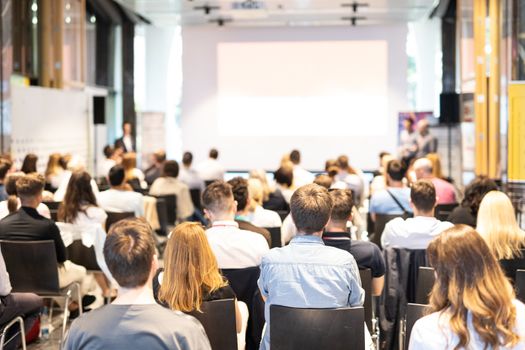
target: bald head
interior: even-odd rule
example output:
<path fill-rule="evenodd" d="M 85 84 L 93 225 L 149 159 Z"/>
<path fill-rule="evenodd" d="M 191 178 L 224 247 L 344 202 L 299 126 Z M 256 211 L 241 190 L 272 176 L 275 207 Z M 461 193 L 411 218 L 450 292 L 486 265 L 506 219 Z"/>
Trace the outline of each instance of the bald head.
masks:
<path fill-rule="evenodd" d="M 432 163 L 429 159 L 425 158 L 419 158 L 414 162 L 413 166 L 416 176 L 417 180 L 432 178 Z"/>

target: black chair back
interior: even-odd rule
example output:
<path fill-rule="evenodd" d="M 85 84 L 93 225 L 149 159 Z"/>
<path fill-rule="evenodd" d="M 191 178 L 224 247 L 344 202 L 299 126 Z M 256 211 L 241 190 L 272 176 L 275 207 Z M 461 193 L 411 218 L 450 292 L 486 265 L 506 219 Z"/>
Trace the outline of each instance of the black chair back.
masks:
<path fill-rule="evenodd" d="M 281 219 L 281 221 L 284 221 L 286 217 L 287 217 L 290 212 L 289 210 L 280 210 L 276 211 L 279 215 Z"/>
<path fill-rule="evenodd" d="M 525 303 L 525 270 L 517 270 L 516 273 L 516 278 L 515 282 L 516 294 L 517 299 Z"/>
<path fill-rule="evenodd" d="M 359 271 L 361 282 L 362 287 L 365 292 L 365 298 L 363 306 L 364 308 L 364 313 L 365 321 L 367 325 L 369 331 L 372 332 L 373 330 L 372 321 L 373 317 L 372 294 L 372 278 L 371 269 L 360 269 Z"/>
<path fill-rule="evenodd" d="M 200 321 L 208 337 L 212 350 L 230 350 L 237 349 L 236 316 L 235 303 L 235 299 L 224 299 L 222 300 L 218 300 L 203 302 L 201 306 L 201 312 L 195 311 L 189 313 Z"/>
<path fill-rule="evenodd" d="M 58 211 L 59 207 L 61 203 L 60 201 L 44 201 L 43 204 L 45 204 L 50 210 L 51 211 L 53 210 Z"/>
<path fill-rule="evenodd" d="M 269 248 L 280 247 L 282 246 L 281 237 L 281 227 L 265 227 L 265 229 L 269 231 L 271 236 L 271 247 Z"/>
<path fill-rule="evenodd" d="M 162 236 L 167 236 L 168 234 L 168 224 L 167 209 L 165 200 L 161 197 L 157 197 L 156 200 L 156 206 L 158 219 L 160 228 L 157 231 L 158 234 Z"/>
<path fill-rule="evenodd" d="M 93 246 L 89 247 L 89 248 L 83 245 L 81 240 L 75 240 L 72 244 L 67 247 L 67 249 L 69 260 L 76 264 L 83 266 L 90 271 L 101 271 L 97 261 L 95 251 Z"/>
<path fill-rule="evenodd" d="M 353 349 L 360 350 L 365 349 L 364 332 L 364 307 L 333 309 L 316 309 L 292 308 L 276 305 L 270 305 L 270 349 L 275 350 L 316 350 L 320 349 L 341 350 Z"/>
<path fill-rule="evenodd" d="M 162 199 L 165 203 L 165 209 L 166 217 L 168 225 L 174 225 L 176 224 L 177 216 L 176 209 L 177 211 L 177 204 L 176 195 L 173 194 L 171 195 L 156 196 L 157 199 Z"/>
<path fill-rule="evenodd" d="M 51 220 L 55 221 L 53 222 L 58 222 L 58 210 L 52 209 L 50 209 L 50 216 Z"/>
<path fill-rule="evenodd" d="M 110 185 L 107 177 L 105 176 L 95 177 L 95 181 L 98 187 L 99 191 L 104 191 L 110 188 Z"/>
<path fill-rule="evenodd" d="M 382 234 L 387 223 L 392 220 L 399 217 L 405 218 L 408 217 L 402 214 L 376 214 L 375 216 L 374 229 L 374 233 L 370 240 L 372 242 L 376 244 L 381 248 L 382 247 L 381 242 L 381 240 Z"/>
<path fill-rule="evenodd" d="M 408 349 L 409 342 L 413 326 L 416 322 L 418 320 L 424 316 L 427 310 L 428 305 L 412 303 L 407 303 L 406 323 L 405 338 L 404 349 Z"/>
<path fill-rule="evenodd" d="M 419 267 L 416 290 L 415 303 L 420 304 L 429 304 L 429 296 L 435 282 L 435 270 L 431 267 Z"/>
<path fill-rule="evenodd" d="M 500 260 L 500 264 L 504 271 L 506 275 L 511 281 L 514 285 L 516 278 L 516 270 L 525 270 L 525 249 L 521 249 L 521 256 L 516 257 L 512 259 L 504 259 Z"/>
<path fill-rule="evenodd" d="M 459 204 L 458 203 L 455 203 L 451 204 L 441 204 L 436 206 L 435 211 L 435 216 L 438 220 L 445 221 L 447 220 L 449 216 L 452 212 Z"/>
<path fill-rule="evenodd" d="M 108 232 L 112 224 L 113 224 L 119 221 L 130 217 L 134 217 L 136 215 L 132 212 L 124 212 L 118 213 L 120 212 L 106 212 L 108 216 L 106 222 L 106 232 Z"/>
<path fill-rule="evenodd" d="M 46 240 L 44 241 L 0 241 L 0 246 L 7 270 L 9 274 L 13 292 L 32 292 L 41 295 L 54 295 L 59 294 L 59 285 L 56 252 L 53 240 Z"/>
<path fill-rule="evenodd" d="M 199 189 L 190 189 L 190 194 L 193 204 L 196 209 L 202 210 L 201 199 L 201 190 Z"/>

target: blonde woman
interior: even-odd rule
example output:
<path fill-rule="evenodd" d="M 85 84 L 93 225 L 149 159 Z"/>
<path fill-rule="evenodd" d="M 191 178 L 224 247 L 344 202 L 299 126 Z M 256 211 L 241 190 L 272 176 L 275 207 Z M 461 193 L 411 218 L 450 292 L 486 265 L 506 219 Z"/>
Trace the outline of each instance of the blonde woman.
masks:
<path fill-rule="evenodd" d="M 61 166 L 60 161 L 62 156 L 58 153 L 52 153 L 49 157 L 45 173 L 46 183 L 48 183 L 52 188 L 57 189 L 61 183 L 63 172 L 64 174 L 64 168 Z"/>
<path fill-rule="evenodd" d="M 262 204 L 263 208 L 274 211 L 289 211 L 289 206 L 281 191 L 274 188 L 268 183 L 267 175 L 265 171 L 260 169 L 250 171 L 249 178 L 257 179 L 261 182 L 263 190 L 263 202 Z"/>
<path fill-rule="evenodd" d="M 522 249 L 525 249 L 525 232 L 519 228 L 516 219 L 514 208 L 509 198 L 505 193 L 498 191 L 491 191 L 483 197 L 478 210 L 477 223 L 477 230 L 485 240 L 493 253 L 499 261 L 508 277 L 514 282 L 517 269 L 525 269 L 525 256 L 522 255 Z"/>
<path fill-rule="evenodd" d="M 282 221 L 279 215 L 277 212 L 263 208 L 263 204 L 264 192 L 263 187 L 259 179 L 250 178 L 248 181 L 248 189 L 251 203 L 249 205 L 249 210 L 250 212 L 249 219 L 252 224 L 259 227 L 269 228 L 274 227 L 281 227 Z"/>
<path fill-rule="evenodd" d="M 515 299 L 514 291 L 488 246 L 480 235 L 468 225 L 456 225 L 442 233 L 430 243 L 427 252 L 430 264 L 435 269 L 436 281 L 430 296 L 430 306 L 432 313 L 417 321 L 412 331 L 409 346 L 410 350 L 455 349 L 525 349 L 525 305 Z"/>
<path fill-rule="evenodd" d="M 136 153 L 132 152 L 128 152 L 123 155 L 122 160 L 122 165 L 125 171 L 125 178 L 126 182 L 132 186 L 134 190 L 138 190 L 147 188 L 147 184 L 145 181 L 145 175 L 141 170 L 136 167 L 137 165 Z"/>

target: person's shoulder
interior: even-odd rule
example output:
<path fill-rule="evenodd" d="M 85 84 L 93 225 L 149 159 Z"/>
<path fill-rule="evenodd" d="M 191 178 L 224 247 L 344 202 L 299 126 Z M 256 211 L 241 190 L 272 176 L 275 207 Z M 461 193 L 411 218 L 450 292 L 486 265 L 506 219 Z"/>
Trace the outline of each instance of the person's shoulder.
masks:
<path fill-rule="evenodd" d="M 335 247 L 325 245 L 320 248 L 319 254 L 323 255 L 330 258 L 330 262 L 337 265 L 356 264 L 354 256 L 349 252 L 343 249 Z"/>
<path fill-rule="evenodd" d="M 240 233 L 242 233 L 245 238 L 250 240 L 254 242 L 254 243 L 263 244 L 267 246 L 267 242 L 265 238 L 261 235 L 258 233 L 245 229 L 239 229 Z"/>
<path fill-rule="evenodd" d="M 370 255 L 378 253 L 380 254 L 381 252 L 380 248 L 374 243 L 373 242 L 357 240 L 353 240 L 350 247 L 350 253 L 351 253 L 355 250 L 357 250 L 362 253 L 366 254 L 370 254 Z"/>
<path fill-rule="evenodd" d="M 445 230 L 454 226 L 454 224 L 448 221 L 439 221 L 439 229 L 441 230 Z"/>
<path fill-rule="evenodd" d="M 441 318 L 445 316 L 440 312 L 434 312 L 417 320 L 413 328 L 410 340 L 411 349 L 444 349 L 443 344 L 447 342 L 447 322 Z M 427 341 L 432 338 L 432 342 Z M 423 348 L 422 345 L 426 346 Z"/>

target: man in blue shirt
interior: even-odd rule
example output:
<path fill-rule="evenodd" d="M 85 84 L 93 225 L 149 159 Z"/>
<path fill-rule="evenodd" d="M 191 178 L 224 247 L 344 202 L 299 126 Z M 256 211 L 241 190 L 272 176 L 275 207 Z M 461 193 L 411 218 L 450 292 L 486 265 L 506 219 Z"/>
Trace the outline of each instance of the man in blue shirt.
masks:
<path fill-rule="evenodd" d="M 346 251 L 324 245 L 322 238 L 323 230 L 329 219 L 332 208 L 332 200 L 327 190 L 315 184 L 310 184 L 299 188 L 294 193 L 291 199 L 291 214 L 298 231 L 297 236 L 290 241 L 289 245 L 282 248 L 273 249 L 263 257 L 261 265 L 261 272 L 258 284 L 262 295 L 265 300 L 265 315 L 266 325 L 260 350 L 270 350 L 270 320 L 269 309 L 272 304 L 298 308 L 335 308 L 362 305 L 364 300 L 364 292 L 361 287 L 361 283 L 356 262 L 352 255 Z"/>

